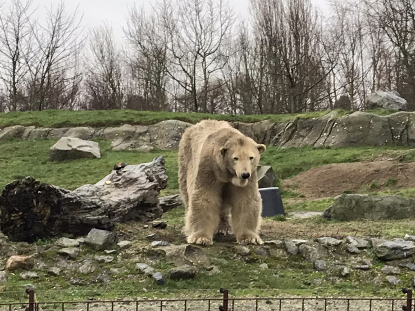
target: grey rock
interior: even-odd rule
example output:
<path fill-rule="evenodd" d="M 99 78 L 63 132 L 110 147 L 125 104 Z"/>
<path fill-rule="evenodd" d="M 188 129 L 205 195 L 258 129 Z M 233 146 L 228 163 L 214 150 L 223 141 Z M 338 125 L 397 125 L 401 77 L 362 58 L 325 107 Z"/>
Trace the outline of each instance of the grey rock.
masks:
<path fill-rule="evenodd" d="M 349 253 L 354 254 L 359 254 L 361 252 L 357 247 L 355 244 L 348 244 L 346 247 L 346 249 Z"/>
<path fill-rule="evenodd" d="M 59 276 L 61 272 L 61 269 L 57 267 L 52 267 L 47 271 L 49 275 L 55 276 Z"/>
<path fill-rule="evenodd" d="M 70 284 L 76 286 L 82 286 L 86 285 L 86 281 L 83 280 L 79 278 L 75 277 L 71 277 L 69 281 Z"/>
<path fill-rule="evenodd" d="M 285 242 L 281 240 L 267 240 L 269 241 L 264 241 L 264 244 L 267 245 L 275 246 L 277 248 L 283 248 L 285 246 Z"/>
<path fill-rule="evenodd" d="M 155 281 L 157 285 L 164 285 L 166 282 L 166 280 L 164 276 L 161 272 L 154 272 L 156 273 L 152 274 L 152 277 Z"/>
<path fill-rule="evenodd" d="M 48 133 L 48 134 L 47 138 L 52 139 L 56 138 L 60 138 L 67 135 L 64 134 L 70 129 L 68 128 L 52 128 Z"/>
<path fill-rule="evenodd" d="M 381 268 L 381 272 L 388 275 L 399 275 L 401 272 L 399 268 L 397 267 L 386 265 Z"/>
<path fill-rule="evenodd" d="M 0 287 L 3 286 L 5 286 L 8 280 L 8 273 L 5 271 L 0 271 Z"/>
<path fill-rule="evenodd" d="M 313 278 L 312 284 L 317 286 L 322 284 L 323 280 L 324 279 L 318 278 L 314 279 Z"/>
<path fill-rule="evenodd" d="M 299 251 L 303 257 L 304 258 L 308 261 L 311 262 L 313 262 L 319 259 L 320 259 L 321 256 L 317 248 L 316 247 L 305 244 L 301 244 L 299 247 Z"/>
<path fill-rule="evenodd" d="M 327 220 L 331 220 L 331 218 L 332 206 L 330 206 L 321 214 L 322 218 L 323 218 Z"/>
<path fill-rule="evenodd" d="M 158 149 L 165 150 L 177 150 L 182 135 L 185 129 L 192 125 L 186 122 L 175 120 L 166 120 L 153 125 L 149 125 L 148 129 L 153 147 Z"/>
<path fill-rule="evenodd" d="M 148 265 L 144 263 L 137 263 L 135 267 L 139 272 L 147 276 L 151 276 L 154 272 L 154 269 Z"/>
<path fill-rule="evenodd" d="M 213 275 L 220 274 L 220 271 L 218 267 L 213 265 L 214 266 L 210 266 L 205 269 L 208 271 L 208 275 Z"/>
<path fill-rule="evenodd" d="M 111 280 L 109 274 L 105 271 L 101 273 L 96 277 L 97 278 L 93 281 L 96 283 L 101 283 L 106 284 L 110 283 Z"/>
<path fill-rule="evenodd" d="M 268 257 L 270 256 L 270 252 L 268 248 L 264 247 L 260 247 L 255 249 L 255 254 L 262 257 Z"/>
<path fill-rule="evenodd" d="M 350 275 L 350 268 L 346 266 L 342 267 L 340 270 L 340 274 L 342 277 L 346 277 Z"/>
<path fill-rule="evenodd" d="M 366 101 L 366 109 L 385 109 L 390 110 L 407 111 L 407 101 L 403 98 L 396 94 L 392 92 L 387 92 L 379 90 L 375 92 L 368 95 Z"/>
<path fill-rule="evenodd" d="M 88 234 L 85 240 L 85 244 L 96 250 L 102 250 L 110 248 L 114 248 L 117 242 L 117 236 L 115 232 L 111 232 L 106 230 L 95 229 L 94 227 Z"/>
<path fill-rule="evenodd" d="M 87 158 L 101 158 L 99 145 L 97 142 L 82 140 L 82 139 L 66 137 L 62 137 L 57 143 L 50 148 L 49 157 L 50 161 L 64 161 L 76 159 Z"/>
<path fill-rule="evenodd" d="M 181 197 L 178 195 L 169 195 L 171 196 L 167 196 L 161 197 L 159 199 L 159 206 L 162 208 L 163 212 L 167 212 L 183 204 Z"/>
<path fill-rule="evenodd" d="M 166 259 L 172 261 L 176 266 L 180 266 L 188 264 L 189 265 L 201 265 L 208 266 L 210 263 L 210 258 L 206 254 L 203 248 L 188 244 L 184 245 L 173 245 L 157 249 L 161 251 L 165 254 Z"/>
<path fill-rule="evenodd" d="M 95 257 L 94 257 L 97 262 L 102 263 L 111 263 L 114 259 L 114 257 L 112 256 L 95 255 Z"/>
<path fill-rule="evenodd" d="M 16 139 L 21 139 L 24 133 L 25 129 L 25 127 L 18 125 L 14 125 L 16 126 L 7 127 L 3 129 L 0 129 L 0 141 L 8 140 L 11 139 L 15 138 Z"/>
<path fill-rule="evenodd" d="M 415 242 L 415 236 L 413 235 L 405 234 L 404 239 L 404 240 L 408 241 L 412 241 Z"/>
<path fill-rule="evenodd" d="M 96 268 L 93 263 L 92 260 L 88 259 L 89 260 L 84 260 L 84 261 L 80 267 L 79 266 L 78 272 L 82 274 L 89 274 L 93 273 L 96 269 Z"/>
<path fill-rule="evenodd" d="M 80 243 L 78 244 L 85 244 L 85 238 L 83 237 L 75 239 Z"/>
<path fill-rule="evenodd" d="M 268 265 L 265 263 L 263 263 L 259 265 L 259 268 L 262 269 L 268 269 Z"/>
<path fill-rule="evenodd" d="M 365 239 L 361 238 L 359 238 L 348 236 L 346 239 L 347 243 L 348 243 L 355 246 L 360 249 L 364 249 L 368 247 L 369 245 L 369 241 Z"/>
<path fill-rule="evenodd" d="M 406 241 L 399 239 L 397 239 L 392 241 L 388 241 L 378 245 L 375 249 L 375 253 L 378 258 L 384 260 L 391 260 L 407 258 L 415 253 L 415 243 L 411 241 Z"/>
<path fill-rule="evenodd" d="M 235 247 L 236 253 L 242 256 L 246 256 L 250 254 L 250 249 L 248 247 L 240 245 L 239 245 Z"/>
<path fill-rule="evenodd" d="M 71 128 L 66 131 L 65 133 L 65 137 L 72 138 L 76 138 L 84 140 L 88 140 L 93 138 L 94 137 L 95 129 L 90 127 L 74 127 L 76 128 Z"/>
<path fill-rule="evenodd" d="M 131 247 L 132 243 L 129 241 L 119 241 L 121 242 L 117 243 L 117 246 L 121 249 L 127 249 Z"/>
<path fill-rule="evenodd" d="M 308 240 L 300 239 L 292 239 L 291 241 L 297 246 L 299 246 L 303 244 L 308 244 L 309 242 Z"/>
<path fill-rule="evenodd" d="M 315 270 L 319 271 L 323 271 L 327 270 L 327 262 L 323 260 L 316 260 L 315 262 L 314 260 L 313 266 Z"/>
<path fill-rule="evenodd" d="M 276 179 L 272 166 L 266 166 L 258 165 L 257 168 L 258 188 L 265 188 L 272 187 L 274 186 L 274 182 Z"/>
<path fill-rule="evenodd" d="M 108 250 L 104 250 L 104 253 L 108 255 L 114 254 L 118 252 L 116 251 L 118 250 L 112 249 Z"/>
<path fill-rule="evenodd" d="M 77 239 L 72 239 L 63 237 L 59 239 L 55 242 L 55 246 L 56 245 L 60 247 L 66 248 L 73 247 L 77 247 L 81 244 L 80 243 Z"/>
<path fill-rule="evenodd" d="M 197 271 L 196 270 L 194 267 L 188 265 L 184 265 L 179 267 L 171 269 L 169 273 L 170 279 L 174 280 L 185 279 L 191 279 L 195 277 Z"/>
<path fill-rule="evenodd" d="M 293 255 L 297 255 L 299 251 L 298 247 L 297 246 L 294 242 L 290 240 L 286 240 L 285 243 L 285 247 L 288 254 Z"/>
<path fill-rule="evenodd" d="M 383 238 L 372 238 L 370 239 L 373 250 L 374 249 L 375 249 L 381 244 L 387 242 L 387 240 Z"/>
<path fill-rule="evenodd" d="M 293 219 L 305 219 L 312 218 L 317 216 L 321 216 L 323 214 L 320 212 L 309 212 L 300 211 L 296 212 L 292 212 L 288 213 L 288 218 Z"/>
<path fill-rule="evenodd" d="M 389 275 L 385 277 L 387 282 L 392 285 L 397 285 L 401 284 L 402 281 L 397 277 L 395 276 L 391 276 Z"/>
<path fill-rule="evenodd" d="M 80 252 L 81 251 L 77 248 L 64 248 L 59 250 L 58 249 L 58 254 L 60 254 L 69 257 L 71 259 L 76 259 L 78 256 Z"/>
<path fill-rule="evenodd" d="M 153 241 L 151 244 L 152 247 L 164 246 L 168 246 L 169 244 L 169 242 L 165 241 Z"/>
<path fill-rule="evenodd" d="M 337 246 L 341 244 L 342 242 L 341 240 L 330 237 L 320 237 L 322 238 L 318 238 L 315 240 L 323 245 L 330 246 Z"/>
<path fill-rule="evenodd" d="M 39 278 L 39 276 L 36 272 L 32 271 L 27 271 L 20 273 L 21 280 L 22 279 L 24 280 L 31 279 Z"/>
<path fill-rule="evenodd" d="M 332 207 L 331 216 L 334 219 L 341 221 L 366 220 L 378 221 L 379 220 L 397 220 L 413 217 L 410 215 L 415 215 L 415 200 L 392 195 L 383 196 L 359 194 L 342 194 L 335 197 Z"/>
<path fill-rule="evenodd" d="M 398 265 L 403 268 L 405 268 L 411 271 L 415 271 L 415 264 L 413 263 L 406 263 Z"/>
<path fill-rule="evenodd" d="M 351 268 L 355 269 L 360 270 L 368 270 L 370 269 L 370 265 L 355 265 Z"/>

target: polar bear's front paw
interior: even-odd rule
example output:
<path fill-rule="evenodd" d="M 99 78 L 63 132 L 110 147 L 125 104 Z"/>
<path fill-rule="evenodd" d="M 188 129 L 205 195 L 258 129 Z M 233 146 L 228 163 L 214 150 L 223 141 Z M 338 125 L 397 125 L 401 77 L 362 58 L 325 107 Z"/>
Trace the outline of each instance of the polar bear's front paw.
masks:
<path fill-rule="evenodd" d="M 246 245 L 249 244 L 258 244 L 262 245 L 263 243 L 262 239 L 256 234 L 252 234 L 254 233 L 250 234 L 244 234 L 237 238 L 237 242 L 240 244 Z"/>
<path fill-rule="evenodd" d="M 212 238 L 209 238 L 195 234 L 193 235 L 192 235 L 187 238 L 187 242 L 193 244 L 197 244 L 205 246 L 208 246 L 213 244 L 213 242 Z"/>

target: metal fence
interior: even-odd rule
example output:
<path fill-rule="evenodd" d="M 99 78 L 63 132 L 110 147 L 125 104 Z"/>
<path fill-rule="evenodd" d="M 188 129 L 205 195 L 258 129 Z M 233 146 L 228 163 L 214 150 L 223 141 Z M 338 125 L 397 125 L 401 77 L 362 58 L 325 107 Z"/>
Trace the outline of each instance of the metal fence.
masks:
<path fill-rule="evenodd" d="M 406 298 L 314 298 L 310 297 L 304 298 L 230 298 L 227 290 L 221 288 L 222 298 L 180 299 L 137 300 L 75 301 L 45 302 L 37 302 L 35 299 L 35 294 L 33 290 L 27 290 L 30 300 L 26 303 L 0 303 L 0 311 L 16 311 L 20 310 L 31 311 L 47 311 L 51 310 L 68 311 L 185 311 L 211 311 L 215 310 L 226 311 L 321 311 L 393 311 L 398 310 L 411 311 L 415 311 L 414 299 L 412 297 L 412 290 L 402 289 L 403 293 L 406 294 Z"/>

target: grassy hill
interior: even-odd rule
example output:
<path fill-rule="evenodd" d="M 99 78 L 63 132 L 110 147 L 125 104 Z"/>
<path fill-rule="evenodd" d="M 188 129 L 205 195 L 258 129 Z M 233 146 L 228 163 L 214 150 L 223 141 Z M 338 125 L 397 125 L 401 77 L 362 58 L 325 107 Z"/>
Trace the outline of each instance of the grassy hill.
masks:
<path fill-rule="evenodd" d="M 105 126 L 115 126 L 123 124 L 134 124 L 147 125 L 166 120 L 174 119 L 192 123 L 196 123 L 203 119 L 212 119 L 229 121 L 250 122 L 255 122 L 265 120 L 270 120 L 274 122 L 278 122 L 287 121 L 295 117 L 306 118 L 318 118 L 330 112 L 328 111 L 311 112 L 300 114 L 281 114 L 277 115 L 273 114 L 255 115 L 223 115 L 213 114 L 191 113 L 160 112 L 148 111 L 124 110 L 107 110 L 103 111 L 99 110 L 89 111 L 51 110 L 43 111 L 18 112 L 4 113 L 0 113 L 0 128 L 8 126 L 16 125 L 44 127 L 61 127 L 84 126 L 98 127 Z M 369 111 L 379 115 L 388 115 L 395 111 L 381 110 Z M 346 111 L 336 110 L 339 116 L 351 113 Z"/>

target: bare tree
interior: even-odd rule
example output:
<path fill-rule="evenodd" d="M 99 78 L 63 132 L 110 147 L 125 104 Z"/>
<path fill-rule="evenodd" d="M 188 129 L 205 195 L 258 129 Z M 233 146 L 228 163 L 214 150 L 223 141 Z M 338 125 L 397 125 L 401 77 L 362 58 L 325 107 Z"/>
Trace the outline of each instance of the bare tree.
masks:
<path fill-rule="evenodd" d="M 2 94 L 6 98 L 7 108 L 10 111 L 15 111 L 19 109 L 19 105 L 25 100 L 24 88 L 24 81 L 28 70 L 25 61 L 26 56 L 28 55 L 31 44 L 32 37 L 30 23 L 30 19 L 33 12 L 32 6 L 33 0 L 28 0 L 24 2 L 19 0 L 12 0 L 8 10 L 1 10 L 0 15 L 0 78 L 3 83 L 6 94 Z"/>
<path fill-rule="evenodd" d="M 120 52 L 117 48 L 112 29 L 109 26 L 105 25 L 100 27 L 96 28 L 91 31 L 89 43 L 89 52 L 86 57 L 85 67 L 87 68 L 87 77 L 85 83 L 86 87 L 87 109 L 121 109 L 123 105 L 122 76 L 121 65 L 121 57 Z"/>

